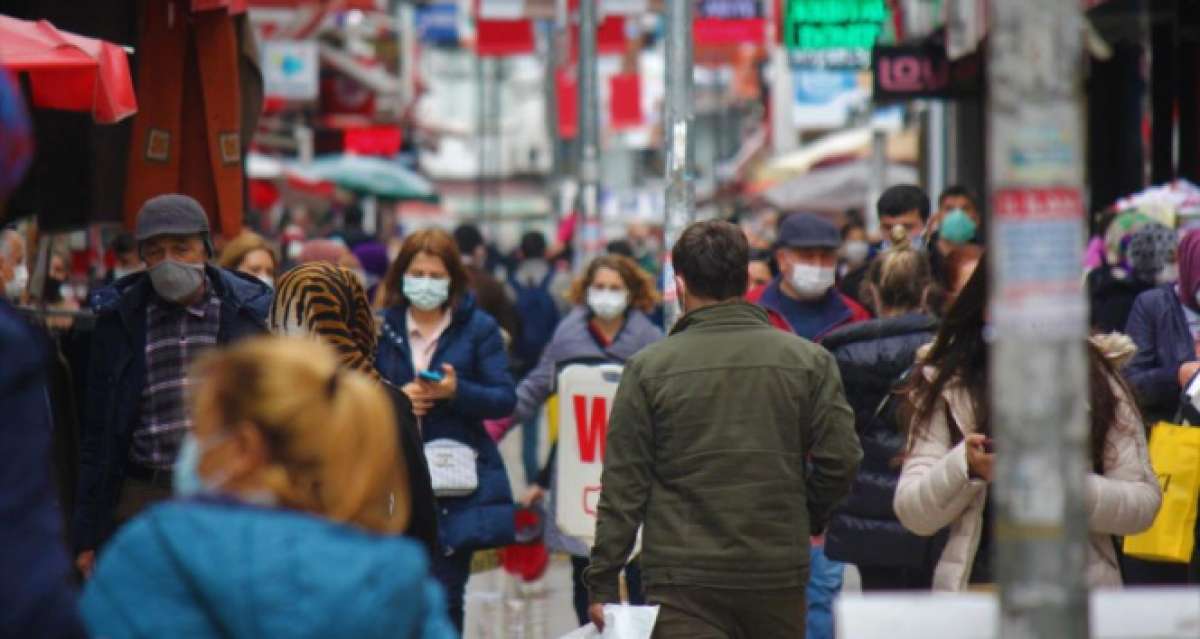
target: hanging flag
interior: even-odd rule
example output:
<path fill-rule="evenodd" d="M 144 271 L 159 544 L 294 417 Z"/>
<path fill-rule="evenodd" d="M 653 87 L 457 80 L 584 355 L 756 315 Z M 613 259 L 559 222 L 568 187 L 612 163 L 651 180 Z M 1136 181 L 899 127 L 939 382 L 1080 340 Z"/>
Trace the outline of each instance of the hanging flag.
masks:
<path fill-rule="evenodd" d="M 615 74 L 609 78 L 610 98 L 609 110 L 610 114 L 610 123 L 613 130 L 625 130 L 642 126 L 644 121 L 641 105 L 640 75 L 636 73 Z"/>
<path fill-rule="evenodd" d="M 558 114 L 558 126 L 559 136 L 564 139 L 574 139 L 578 133 L 578 87 L 575 72 L 563 69 L 556 71 L 556 83 Z"/>
<path fill-rule="evenodd" d="M 599 55 L 620 55 L 626 51 L 628 44 L 625 28 L 625 17 L 618 15 L 610 15 L 603 18 L 597 28 L 597 51 Z M 576 24 L 571 26 L 570 35 L 570 58 L 573 62 L 578 60 L 579 42 L 579 26 Z"/>
<path fill-rule="evenodd" d="M 533 24 L 531 19 L 501 20 L 480 19 L 476 23 L 476 53 L 481 56 L 490 57 L 501 57 L 533 53 L 535 49 L 535 44 Z"/>

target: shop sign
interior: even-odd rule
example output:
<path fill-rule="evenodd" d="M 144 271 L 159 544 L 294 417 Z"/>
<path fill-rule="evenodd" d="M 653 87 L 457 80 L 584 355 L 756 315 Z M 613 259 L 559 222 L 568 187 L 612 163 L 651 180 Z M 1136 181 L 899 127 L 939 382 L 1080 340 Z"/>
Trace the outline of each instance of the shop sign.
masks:
<path fill-rule="evenodd" d="M 916 44 L 894 45 L 879 45 L 872 50 L 873 99 L 878 102 L 919 98 L 951 98 L 979 94 L 982 87 L 982 56 L 978 53 L 953 61 L 949 60 L 943 46 L 938 42 L 924 42 Z"/>
<path fill-rule="evenodd" d="M 884 0 L 788 0 L 785 16 L 784 33 L 784 45 L 792 51 L 800 53 L 815 63 L 825 62 L 832 65 L 866 67 L 870 60 L 870 52 L 890 15 Z"/>
<path fill-rule="evenodd" d="M 425 43 L 430 44 L 447 46 L 457 44 L 459 40 L 458 27 L 458 12 L 457 5 L 448 3 L 438 3 L 418 6 L 416 14 L 416 25 L 420 40 Z"/>
<path fill-rule="evenodd" d="M 317 42 L 311 41 L 268 40 L 262 44 L 261 60 L 264 79 L 264 90 L 267 97 L 289 100 L 313 100 L 319 95 L 319 67 Z"/>

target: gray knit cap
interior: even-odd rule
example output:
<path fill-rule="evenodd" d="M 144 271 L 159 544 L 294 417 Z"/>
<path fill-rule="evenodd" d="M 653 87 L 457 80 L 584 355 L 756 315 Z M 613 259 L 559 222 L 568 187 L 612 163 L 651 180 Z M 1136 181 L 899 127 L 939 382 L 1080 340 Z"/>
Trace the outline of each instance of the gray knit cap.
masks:
<path fill-rule="evenodd" d="M 165 194 L 147 200 L 138 213 L 135 236 L 139 244 L 155 237 L 167 235 L 176 236 L 201 235 L 210 256 L 213 254 L 208 217 L 201 206 L 195 199 L 183 194 Z"/>

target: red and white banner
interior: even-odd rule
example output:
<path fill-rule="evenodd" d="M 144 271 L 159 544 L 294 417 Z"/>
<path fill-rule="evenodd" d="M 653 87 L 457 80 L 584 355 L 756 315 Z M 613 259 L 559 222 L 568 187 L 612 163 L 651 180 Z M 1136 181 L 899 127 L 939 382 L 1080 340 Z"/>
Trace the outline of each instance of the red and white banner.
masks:
<path fill-rule="evenodd" d="M 623 367 L 613 364 L 589 365 L 577 364 L 566 367 L 558 376 L 559 415 L 558 472 L 555 494 L 558 527 L 567 535 L 578 538 L 590 545 L 594 539 L 607 435 L 608 421 Z"/>

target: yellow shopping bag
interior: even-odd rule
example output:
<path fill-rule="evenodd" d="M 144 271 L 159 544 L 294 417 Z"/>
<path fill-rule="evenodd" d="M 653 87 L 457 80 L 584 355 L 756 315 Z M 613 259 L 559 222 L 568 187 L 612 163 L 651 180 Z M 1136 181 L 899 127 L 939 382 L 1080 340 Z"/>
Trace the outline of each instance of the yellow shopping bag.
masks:
<path fill-rule="evenodd" d="M 1200 494 L 1200 428 L 1161 422 L 1153 426 L 1149 447 L 1151 463 L 1161 485 L 1163 496 L 1161 507 L 1151 527 L 1142 533 L 1124 538 L 1123 549 L 1126 555 L 1145 560 L 1165 562 L 1189 563 L 1193 552 Z"/>

